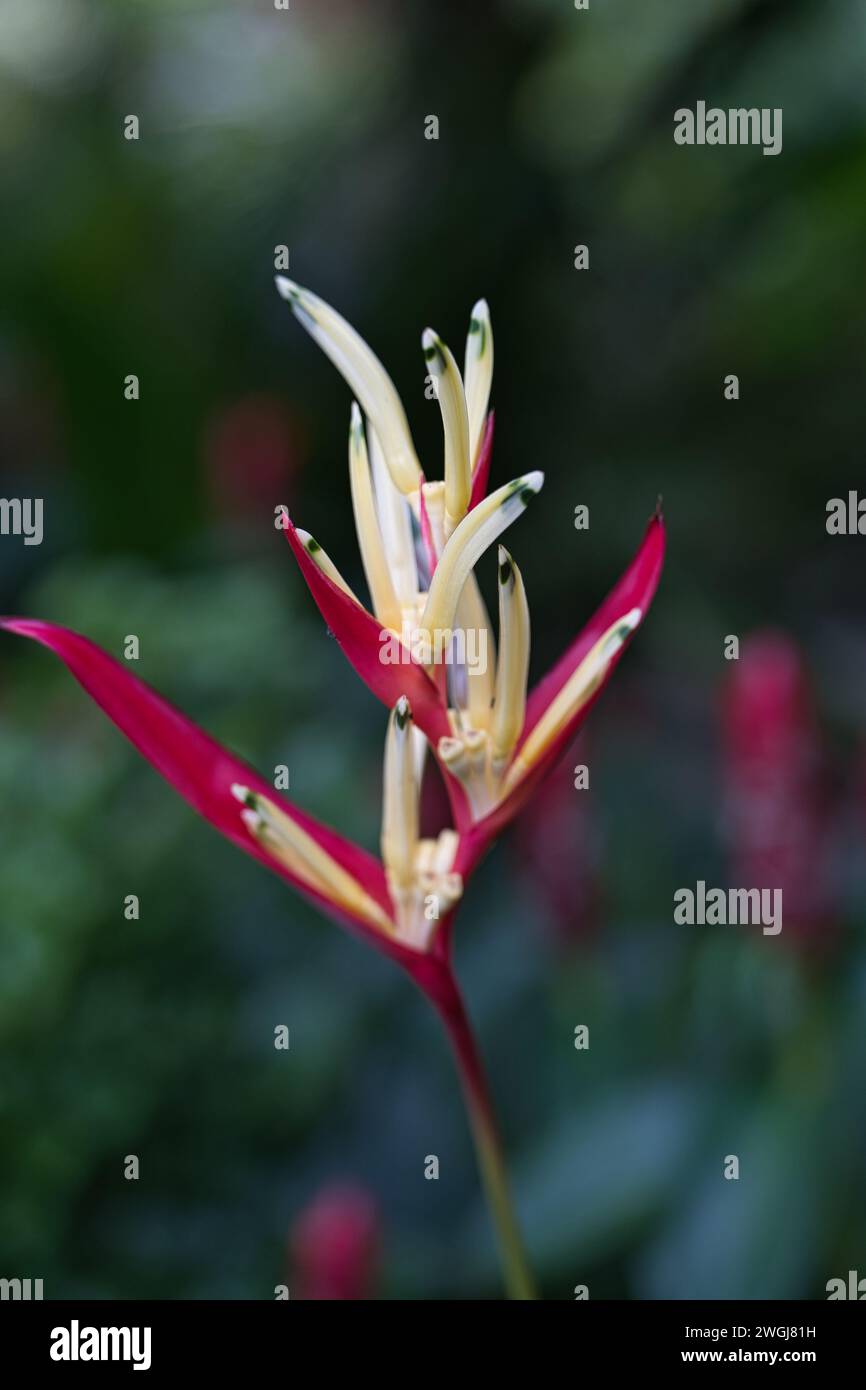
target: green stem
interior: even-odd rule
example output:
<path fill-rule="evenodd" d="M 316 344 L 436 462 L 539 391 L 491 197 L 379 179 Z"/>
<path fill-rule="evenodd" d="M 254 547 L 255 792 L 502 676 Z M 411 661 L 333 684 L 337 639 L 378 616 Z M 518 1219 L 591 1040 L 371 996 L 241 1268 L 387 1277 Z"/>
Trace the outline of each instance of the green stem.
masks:
<path fill-rule="evenodd" d="M 536 1296 L 512 1202 L 505 1163 L 488 1082 L 463 1001 L 456 984 L 451 976 L 449 990 L 434 1000 L 451 1042 L 462 1086 L 482 1180 L 499 1247 L 508 1297 L 514 1300 L 534 1300 Z"/>

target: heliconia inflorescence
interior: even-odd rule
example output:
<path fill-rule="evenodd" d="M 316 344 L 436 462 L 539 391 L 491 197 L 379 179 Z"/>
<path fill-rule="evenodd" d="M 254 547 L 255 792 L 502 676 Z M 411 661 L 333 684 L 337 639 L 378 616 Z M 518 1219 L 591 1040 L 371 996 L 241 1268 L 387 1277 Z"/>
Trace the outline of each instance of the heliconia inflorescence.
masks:
<path fill-rule="evenodd" d="M 476 564 L 541 490 L 545 475 L 535 469 L 487 494 L 494 417 L 488 413 L 494 341 L 488 305 L 481 299 L 471 313 L 462 377 L 454 355 L 431 328 L 422 333 L 422 353 L 435 385 L 444 429 L 444 479 L 429 481 L 419 463 L 405 411 L 385 369 L 361 337 L 323 300 L 283 277 L 276 278 L 279 291 L 355 392 L 349 427 L 349 480 L 359 548 L 370 597 L 369 608 L 355 595 L 321 544 L 286 518 L 286 532 L 326 622 L 361 677 L 392 710 L 386 746 L 382 853 L 397 938 L 414 949 L 430 950 L 444 919 L 462 894 L 465 879 L 494 835 L 510 820 L 574 734 L 643 617 L 657 585 L 664 550 L 661 516 L 653 516 L 635 561 L 598 613 L 539 688 L 529 695 L 530 613 L 522 574 L 511 552 L 498 545 L 498 645 L 475 575 Z M 418 806 L 425 759 L 430 754 L 440 762 L 451 802 L 455 829 L 434 843 L 417 841 Z M 467 660 L 469 648 L 484 660 Z"/>
<path fill-rule="evenodd" d="M 357 332 L 323 300 L 281 276 L 276 286 L 300 322 L 341 372 L 352 391 L 348 449 L 349 487 L 370 608 L 355 594 L 321 544 L 284 515 L 284 532 L 322 615 L 354 669 L 390 711 L 385 742 L 380 860 L 310 817 L 95 644 L 71 630 L 39 620 L 8 617 L 0 625 L 49 647 L 142 754 L 221 833 L 290 882 L 316 905 L 403 965 L 438 1009 L 456 1051 L 482 1166 L 515 1297 L 531 1296 L 504 1181 L 486 1082 L 450 965 L 450 928 L 468 878 L 493 839 L 517 814 L 573 738 L 643 619 L 658 585 L 664 554 L 664 527 L 658 508 L 627 571 L 547 675 L 529 691 L 530 605 L 514 553 L 497 546 L 498 647 L 475 574 L 476 565 L 537 496 L 545 476 L 535 468 L 488 492 L 494 418 L 489 409 L 493 360 L 492 328 L 487 303 L 480 299 L 471 314 L 462 375 L 452 352 L 431 328 L 422 333 L 423 357 L 436 390 L 444 432 L 443 479 L 428 480 L 421 468 L 402 403 L 385 368 Z M 421 837 L 419 803 L 427 758 L 438 761 L 449 797 L 453 824 L 434 838 Z"/>

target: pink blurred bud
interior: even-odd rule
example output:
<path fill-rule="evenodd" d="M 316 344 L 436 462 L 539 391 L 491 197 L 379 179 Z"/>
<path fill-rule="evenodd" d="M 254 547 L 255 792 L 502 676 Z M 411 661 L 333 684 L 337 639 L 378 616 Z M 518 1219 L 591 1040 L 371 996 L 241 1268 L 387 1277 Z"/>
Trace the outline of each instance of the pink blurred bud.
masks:
<path fill-rule="evenodd" d="M 371 1195 L 361 1187 L 347 1184 L 329 1186 L 323 1189 L 299 1215 L 290 1233 L 289 1250 L 293 1271 L 292 1296 L 305 1300 L 366 1300 L 373 1297 L 380 1233 L 378 1209 Z"/>
<path fill-rule="evenodd" d="M 785 634 L 769 631 L 753 635 L 742 643 L 739 660 L 732 663 L 722 705 L 726 795 L 726 827 L 731 863 L 731 884 L 737 887 L 783 890 L 783 936 L 823 946 L 833 916 L 829 864 L 828 806 L 825 794 L 822 743 L 807 676 L 798 648 Z"/>

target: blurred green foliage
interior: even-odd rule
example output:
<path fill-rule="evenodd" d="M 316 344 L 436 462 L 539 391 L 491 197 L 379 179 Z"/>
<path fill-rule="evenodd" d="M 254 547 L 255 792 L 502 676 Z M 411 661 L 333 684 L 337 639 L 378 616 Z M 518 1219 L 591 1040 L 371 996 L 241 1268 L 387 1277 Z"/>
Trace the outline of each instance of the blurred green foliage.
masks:
<path fill-rule="evenodd" d="M 126 632 L 141 637 L 140 674 L 263 771 L 287 762 L 297 802 L 376 848 L 383 713 L 341 664 L 272 521 L 284 501 L 360 585 L 344 465 L 349 394 L 272 291 L 274 246 L 289 245 L 292 273 L 332 302 L 369 338 L 401 389 L 429 476 L 441 459 L 438 412 L 425 398 L 420 332 L 430 322 L 459 350 L 471 303 L 488 296 L 496 335 L 496 479 L 543 465 L 546 490 L 512 537 L 531 598 L 535 672 L 542 672 L 629 558 L 659 492 L 671 530 L 668 568 L 651 620 L 592 720 L 592 815 L 603 907 L 599 932 L 585 935 L 580 900 L 559 933 L 515 831 L 473 881 L 458 928 L 458 962 L 496 1089 L 530 1250 L 549 1298 L 588 1282 L 592 1297 L 822 1297 L 825 1281 L 865 1262 L 866 964 L 861 798 L 866 670 L 859 542 L 825 535 L 824 502 L 859 483 L 866 320 L 866 13 L 857 0 L 617 0 L 576 13 L 567 0 L 480 0 L 411 6 L 294 0 L 289 13 L 235 0 L 7 0 L 0 9 L 0 166 L 6 197 L 0 277 L 0 493 L 45 497 L 46 539 L 39 549 L 0 539 L 1 607 L 68 623 L 119 654 Z M 300 1209 L 330 1178 L 352 1176 L 377 1194 L 384 1222 L 384 1297 L 497 1297 L 498 1273 L 451 1065 L 428 1009 L 391 967 L 340 934 L 197 820 L 129 749 L 49 655 L 3 639 L 0 660 L 0 1130 L 0 1274 L 45 1278 L 46 1296 L 268 1297 L 285 1276 L 285 1235 Z M 838 779 L 834 800 L 839 931 L 823 955 L 722 928 L 685 933 L 670 920 L 675 887 L 724 874 L 717 724 L 723 637 L 771 623 L 783 626 L 807 654 Z M 672 111 L 697 100 L 784 108 L 784 154 L 673 144 Z M 257 446 L 225 445 L 225 419 L 246 403 L 279 403 L 275 473 L 253 486 Z M 720 1180 L 725 1154 L 740 1155 L 740 1183 Z M 123 1181 L 124 1154 L 141 1156 L 141 1181 Z M 741 401 L 723 401 L 725 373 L 740 374 Z M 290 1052 L 272 1049 L 275 1023 L 290 1025 Z M 423 1181 L 423 1158 L 440 1155 L 441 1181 Z M 141 401 L 124 401 L 123 377 L 140 375 Z M 575 1024 L 590 1024 L 590 1051 L 573 1050 Z M 124 921 L 123 898 L 140 895 L 141 921 Z M 586 242 L 591 271 L 573 270 L 573 246 Z M 121 138 L 128 112 L 142 121 L 137 144 Z M 573 531 L 576 504 L 590 505 L 590 531 Z M 440 141 L 422 139 L 429 112 L 440 116 Z"/>

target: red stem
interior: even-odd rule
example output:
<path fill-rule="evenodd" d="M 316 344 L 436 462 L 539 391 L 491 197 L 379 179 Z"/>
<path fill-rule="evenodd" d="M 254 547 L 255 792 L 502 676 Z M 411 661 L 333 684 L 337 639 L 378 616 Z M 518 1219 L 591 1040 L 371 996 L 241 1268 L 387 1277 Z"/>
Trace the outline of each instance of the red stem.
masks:
<path fill-rule="evenodd" d="M 509 1192 L 509 1186 L 490 1088 L 467 1012 L 449 962 L 441 958 L 437 960 L 426 957 L 426 969 L 413 972 L 416 980 L 439 1014 L 452 1047 L 463 1090 L 483 1183 L 499 1245 L 509 1297 L 526 1301 L 535 1297 Z"/>

